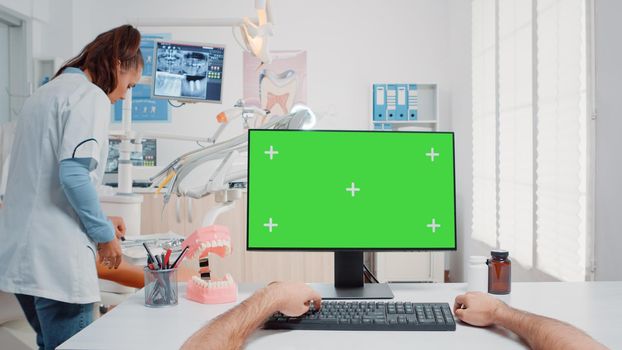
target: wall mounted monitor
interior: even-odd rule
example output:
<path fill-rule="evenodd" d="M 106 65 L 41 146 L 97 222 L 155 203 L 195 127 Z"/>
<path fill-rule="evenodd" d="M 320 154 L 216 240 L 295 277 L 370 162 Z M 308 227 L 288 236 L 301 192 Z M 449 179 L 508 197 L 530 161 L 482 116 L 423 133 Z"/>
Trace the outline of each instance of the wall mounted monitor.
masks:
<path fill-rule="evenodd" d="M 225 46 L 221 45 L 187 43 L 167 41 L 159 41 L 155 43 L 153 80 L 152 87 L 152 97 L 189 102 L 204 102 L 221 103 Z"/>

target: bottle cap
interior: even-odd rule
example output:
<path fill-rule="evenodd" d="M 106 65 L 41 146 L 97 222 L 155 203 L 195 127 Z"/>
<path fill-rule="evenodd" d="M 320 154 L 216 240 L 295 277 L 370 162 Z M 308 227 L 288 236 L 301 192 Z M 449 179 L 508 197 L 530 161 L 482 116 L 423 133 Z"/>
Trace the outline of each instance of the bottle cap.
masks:
<path fill-rule="evenodd" d="M 509 252 L 505 250 L 493 250 L 492 249 L 491 254 L 493 258 L 498 258 L 505 259 L 509 256 Z"/>

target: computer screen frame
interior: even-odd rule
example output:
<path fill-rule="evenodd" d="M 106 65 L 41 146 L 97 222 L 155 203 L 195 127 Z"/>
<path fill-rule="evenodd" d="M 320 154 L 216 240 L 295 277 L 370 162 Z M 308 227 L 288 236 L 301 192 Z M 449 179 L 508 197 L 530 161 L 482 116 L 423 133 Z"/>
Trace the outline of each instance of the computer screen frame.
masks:
<path fill-rule="evenodd" d="M 151 99 L 159 99 L 170 100 L 188 103 L 203 103 L 222 104 L 224 87 L 224 75 L 226 64 L 226 54 L 227 50 L 226 45 L 222 44 L 202 43 L 171 40 L 158 40 L 154 42 L 153 51 L 153 62 L 151 76 L 152 81 L 150 85 L 151 89 Z M 156 83 L 157 61 L 158 45 L 162 43 L 185 46 L 206 47 L 223 48 L 223 62 L 222 66 L 223 78 L 221 78 L 220 87 L 220 100 L 210 100 L 201 98 L 183 97 L 178 98 L 174 96 L 158 95 L 156 93 Z"/>
<path fill-rule="evenodd" d="M 277 130 L 273 129 L 248 129 L 248 143 L 247 162 L 248 166 L 247 177 L 247 194 L 248 196 L 246 206 L 246 251 L 289 251 L 312 252 L 353 252 L 358 251 L 381 252 L 416 252 L 439 251 L 457 251 L 458 242 L 457 241 L 457 232 L 458 226 L 456 208 L 456 177 L 455 144 L 455 133 L 450 131 L 397 131 L 363 130 L 303 130 L 281 129 Z M 453 162 L 453 184 L 454 206 L 453 210 L 454 218 L 454 247 L 430 248 L 331 248 L 285 247 L 250 247 L 249 243 L 250 241 L 250 213 L 251 179 L 250 156 L 250 139 L 252 133 L 267 132 L 275 132 L 273 131 L 284 132 L 341 132 L 376 133 L 428 133 L 447 134 L 451 135 L 452 142 Z"/>

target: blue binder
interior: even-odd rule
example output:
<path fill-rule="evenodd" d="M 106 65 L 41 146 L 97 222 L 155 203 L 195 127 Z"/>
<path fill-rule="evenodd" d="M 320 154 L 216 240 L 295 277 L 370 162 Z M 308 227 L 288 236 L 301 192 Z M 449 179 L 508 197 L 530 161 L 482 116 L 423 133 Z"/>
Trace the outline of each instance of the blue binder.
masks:
<path fill-rule="evenodd" d="M 387 84 L 386 93 L 386 121 L 392 121 L 396 120 L 397 104 L 397 84 Z"/>
<path fill-rule="evenodd" d="M 409 84 L 408 87 L 408 120 L 417 120 L 418 118 L 418 96 L 417 85 L 415 84 Z"/>
<path fill-rule="evenodd" d="M 407 101 L 408 85 L 406 84 L 396 84 L 396 114 L 394 120 L 399 121 L 404 121 L 408 119 L 408 99 Z"/>
<path fill-rule="evenodd" d="M 373 84 L 373 121 L 386 121 L 386 84 Z"/>

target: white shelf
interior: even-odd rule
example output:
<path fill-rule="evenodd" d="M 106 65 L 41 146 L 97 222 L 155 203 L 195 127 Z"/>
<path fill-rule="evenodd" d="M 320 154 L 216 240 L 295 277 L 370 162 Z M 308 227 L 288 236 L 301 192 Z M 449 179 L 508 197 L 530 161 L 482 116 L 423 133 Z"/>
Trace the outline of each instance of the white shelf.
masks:
<path fill-rule="evenodd" d="M 376 275 L 380 282 L 393 281 L 444 282 L 445 252 L 375 252 L 374 262 Z M 371 129 L 378 125 L 389 124 L 393 126 L 392 130 L 400 131 L 410 128 L 419 129 L 427 131 L 438 131 L 441 127 L 438 100 L 438 85 L 433 83 L 417 83 L 418 91 L 417 102 L 418 120 L 373 120 L 373 88 L 370 103 Z"/>
<path fill-rule="evenodd" d="M 374 124 L 410 124 L 414 125 L 419 124 L 434 124 L 438 123 L 438 120 L 410 120 L 408 121 L 373 121 Z"/>

